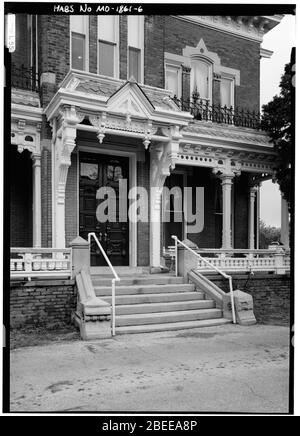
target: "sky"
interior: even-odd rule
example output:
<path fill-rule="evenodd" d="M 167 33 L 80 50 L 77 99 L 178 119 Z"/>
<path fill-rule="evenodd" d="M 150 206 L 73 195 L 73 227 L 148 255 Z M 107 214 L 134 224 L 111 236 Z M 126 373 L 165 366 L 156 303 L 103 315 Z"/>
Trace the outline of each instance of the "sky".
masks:
<path fill-rule="evenodd" d="M 290 58 L 291 48 L 296 45 L 295 38 L 295 16 L 287 15 L 282 19 L 281 23 L 265 35 L 263 42 L 261 46 L 274 52 L 270 59 L 261 59 L 261 72 L 260 91 L 261 104 L 267 104 L 274 96 L 280 92 L 279 85 L 281 77 L 284 71 L 285 64 L 289 62 Z M 262 184 L 260 202 L 260 217 L 267 224 L 273 226 L 280 227 L 281 207 L 281 198 L 279 189 L 277 184 L 272 183 L 272 181 L 267 181 Z"/>

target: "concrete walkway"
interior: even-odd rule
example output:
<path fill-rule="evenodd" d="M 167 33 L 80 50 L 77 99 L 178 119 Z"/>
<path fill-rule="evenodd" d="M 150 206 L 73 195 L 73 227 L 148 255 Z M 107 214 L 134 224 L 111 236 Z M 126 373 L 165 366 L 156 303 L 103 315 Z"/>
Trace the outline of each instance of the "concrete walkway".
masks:
<path fill-rule="evenodd" d="M 80 411 L 117 412 L 123 411 L 164 412 L 223 412 L 284 413 L 288 412 L 289 366 L 289 329 L 285 327 L 261 326 L 244 327 L 231 325 L 172 332 L 119 336 L 114 339 L 90 342 L 67 342 L 48 345 L 15 349 L 11 353 L 11 412 L 34 411 Z"/>

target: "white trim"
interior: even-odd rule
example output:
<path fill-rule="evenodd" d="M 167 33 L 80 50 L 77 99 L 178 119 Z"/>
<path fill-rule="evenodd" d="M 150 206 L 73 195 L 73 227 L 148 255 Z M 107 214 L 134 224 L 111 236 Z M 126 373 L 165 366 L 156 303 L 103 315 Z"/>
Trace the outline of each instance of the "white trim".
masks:
<path fill-rule="evenodd" d="M 260 57 L 263 58 L 271 58 L 274 52 L 270 50 L 266 49 L 262 47 L 260 49 Z"/>
<path fill-rule="evenodd" d="M 220 65 L 220 66 L 219 70 L 222 77 L 227 78 L 231 78 L 235 80 L 235 84 L 236 86 L 240 86 L 240 70 L 235 69 L 227 67 Z"/>
<path fill-rule="evenodd" d="M 136 152 L 122 151 L 118 149 L 112 144 L 110 144 L 109 149 L 106 147 L 96 146 L 98 147 L 86 146 L 78 146 L 79 152 L 89 152 L 97 154 L 111 155 L 116 156 L 124 156 L 129 158 L 129 184 L 128 189 L 130 189 L 137 186 L 137 156 Z M 129 221 L 129 266 L 133 267 L 137 267 L 137 224 L 134 216 L 134 222 Z M 133 212 L 136 214 L 136 211 Z M 78 183 L 79 185 L 79 178 Z"/>

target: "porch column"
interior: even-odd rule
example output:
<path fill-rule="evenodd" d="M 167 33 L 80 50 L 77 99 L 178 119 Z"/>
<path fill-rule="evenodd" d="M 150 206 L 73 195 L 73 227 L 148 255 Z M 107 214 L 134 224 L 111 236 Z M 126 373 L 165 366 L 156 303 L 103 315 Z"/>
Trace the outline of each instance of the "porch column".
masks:
<path fill-rule="evenodd" d="M 280 238 L 283 245 L 287 248 L 289 248 L 289 216 L 288 203 L 283 196 L 282 192 L 281 194 L 281 238 Z"/>
<path fill-rule="evenodd" d="M 55 248 L 65 248 L 65 192 L 68 170 L 71 164 L 71 154 L 76 145 L 75 141 L 77 132 L 76 126 L 84 118 L 83 114 L 79 115 L 74 106 L 69 107 L 64 107 L 60 114 L 59 125 L 57 120 L 52 122 L 53 136 L 53 144 L 52 155 L 53 163 L 52 167 L 53 171 L 52 175 L 53 179 L 53 243 Z"/>
<path fill-rule="evenodd" d="M 151 194 L 150 226 L 150 265 L 153 267 L 159 267 L 161 264 L 161 202 L 162 204 L 161 194 L 162 190 L 157 187 L 151 187 Z"/>
<path fill-rule="evenodd" d="M 254 250 L 255 248 L 255 206 L 256 194 L 258 189 L 257 186 L 251 186 L 249 192 L 249 209 L 248 230 L 248 248 Z"/>
<path fill-rule="evenodd" d="M 256 205 L 257 203 L 256 212 L 256 249 L 259 249 L 260 239 L 260 192 L 261 182 L 258 186 L 256 197 Z"/>
<path fill-rule="evenodd" d="M 33 168 L 33 247 L 37 248 L 41 246 L 41 154 L 32 154 Z"/>
<path fill-rule="evenodd" d="M 222 236 L 222 249 L 232 249 L 232 240 L 231 217 L 231 213 L 232 207 L 231 209 L 232 193 L 232 180 L 234 175 L 221 174 L 220 176 L 221 180 L 223 201 L 222 202 L 223 217 Z"/>
<path fill-rule="evenodd" d="M 174 169 L 178 157 L 179 143 L 180 136 L 178 127 L 170 128 L 166 132 L 170 137 L 170 141 L 166 143 L 162 143 L 151 145 L 150 150 L 150 202 L 150 266 L 155 268 L 161 266 L 161 222 L 162 214 L 161 210 L 162 198 L 162 191 L 166 177 L 170 175 L 171 170 Z"/>

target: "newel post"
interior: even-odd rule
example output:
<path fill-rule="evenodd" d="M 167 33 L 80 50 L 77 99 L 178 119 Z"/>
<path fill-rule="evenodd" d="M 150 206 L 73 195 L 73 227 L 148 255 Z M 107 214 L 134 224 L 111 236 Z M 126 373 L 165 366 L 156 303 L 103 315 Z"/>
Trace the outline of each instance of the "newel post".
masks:
<path fill-rule="evenodd" d="M 89 244 L 86 240 L 79 236 L 78 236 L 69 244 L 72 249 L 72 278 L 75 278 L 78 273 L 82 270 L 89 272 L 90 270 L 90 255 Z"/>

